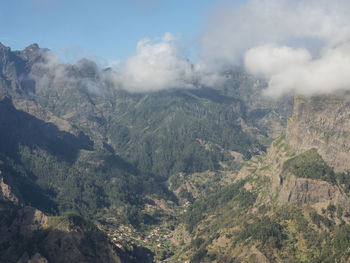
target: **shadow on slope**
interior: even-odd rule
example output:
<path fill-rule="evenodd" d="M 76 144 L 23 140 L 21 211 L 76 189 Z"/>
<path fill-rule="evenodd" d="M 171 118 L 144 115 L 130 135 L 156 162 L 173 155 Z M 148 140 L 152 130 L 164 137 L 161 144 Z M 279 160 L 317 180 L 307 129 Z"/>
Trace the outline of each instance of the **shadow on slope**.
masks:
<path fill-rule="evenodd" d="M 210 100 L 211 102 L 218 103 L 228 104 L 237 103 L 241 103 L 241 101 L 240 100 L 235 98 L 222 95 L 219 90 L 217 90 L 209 88 L 200 88 L 202 89 L 197 89 L 189 90 L 189 92 L 198 97 L 204 99 Z"/>
<path fill-rule="evenodd" d="M 20 146 L 27 146 L 31 148 L 41 148 L 60 159 L 69 163 L 74 163 L 77 158 L 80 149 L 93 150 L 93 142 L 82 131 L 77 137 L 67 132 L 59 130 L 54 124 L 45 122 L 25 112 L 15 109 L 10 98 L 6 97 L 0 102 L 0 152 L 16 160 L 18 159 L 18 151 Z"/>
<path fill-rule="evenodd" d="M 0 262 L 66 262 L 67 258 L 71 262 L 105 262 L 109 263 L 120 262 L 130 263 L 137 262 L 152 262 L 153 255 L 151 251 L 143 248 L 135 247 L 132 251 L 116 248 L 113 244 L 109 242 L 108 237 L 93 224 L 76 214 L 70 214 L 63 217 L 48 217 L 31 207 L 18 207 L 8 202 L 0 201 Z"/>

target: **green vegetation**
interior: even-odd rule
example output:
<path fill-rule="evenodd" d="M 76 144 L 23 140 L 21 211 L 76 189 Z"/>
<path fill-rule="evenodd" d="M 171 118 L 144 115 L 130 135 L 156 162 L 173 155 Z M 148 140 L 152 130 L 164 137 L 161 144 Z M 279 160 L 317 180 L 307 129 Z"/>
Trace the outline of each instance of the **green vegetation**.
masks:
<path fill-rule="evenodd" d="M 248 158 L 265 149 L 260 138 L 267 138 L 265 127 L 259 126 L 259 119 L 269 113 L 271 109 L 257 109 L 248 113 L 245 104 L 255 107 L 267 107 L 255 103 L 251 93 L 246 91 L 246 87 L 251 87 L 252 81 L 243 75 L 237 77 L 231 84 L 219 90 L 204 88 L 196 90 L 170 90 L 146 94 L 131 94 L 121 90 L 112 89 L 93 95 L 79 82 L 62 83 L 63 87 L 57 87 L 49 81 L 47 88 L 41 89 L 27 99 L 67 121 L 71 125 L 78 135 L 62 131 L 53 124 L 49 124 L 13 107 L 10 99 L 1 102 L 1 118 L 6 128 L 0 131 L 0 150 L 8 160 L 13 162 L 7 166 L 19 175 L 18 183 L 24 186 L 20 189 L 26 189 L 25 200 L 30 199 L 29 203 L 48 212 L 61 214 L 70 210 L 74 210 L 90 218 L 111 216 L 136 226 L 144 223 L 157 222 L 156 218 L 151 219 L 143 210 L 145 196 L 153 196 L 157 198 L 178 201 L 166 186 L 168 178 L 176 178 L 179 173 L 191 174 L 196 172 L 215 171 L 223 169 L 220 164 L 224 163 L 226 170 L 234 170 L 240 165 L 231 153 L 237 152 Z M 240 119 L 255 128 L 253 133 L 242 129 Z M 79 77 L 82 73 L 73 67 L 67 69 L 67 73 Z M 192 201 L 191 195 L 182 191 L 182 197 Z M 47 198 L 34 197 L 36 193 L 41 193 Z M 43 199 L 50 200 L 48 204 L 39 204 Z M 278 110 L 283 108 L 273 105 Z M 286 103 L 285 109 L 291 105 Z"/>
<path fill-rule="evenodd" d="M 208 196 L 203 199 L 197 199 L 184 216 L 184 221 L 189 231 L 192 232 L 194 228 L 198 225 L 198 223 L 208 215 L 213 214 L 220 206 L 225 205 L 229 202 L 232 201 L 238 205 L 246 208 L 252 205 L 255 201 L 257 196 L 253 193 L 245 190 L 243 186 L 245 182 L 241 180 L 240 182 L 230 185 L 215 193 Z"/>
<path fill-rule="evenodd" d="M 221 208 L 217 208 L 213 213 L 207 215 L 212 219 L 206 222 L 198 223 L 198 229 L 203 229 L 195 234 L 198 235 L 186 249 L 193 249 L 192 262 L 200 262 L 205 258 L 215 255 L 215 259 L 223 261 L 231 258 L 227 255 L 220 255 L 220 249 L 217 250 L 217 254 L 211 249 L 213 240 L 217 240 L 224 235 L 228 239 L 229 244 L 225 246 L 225 253 L 229 253 L 233 249 L 237 250 L 241 247 L 248 247 L 255 246 L 268 260 L 272 261 L 281 260 L 279 261 L 304 262 L 346 262 L 350 257 L 350 243 L 349 234 L 350 228 L 348 224 L 343 224 L 337 225 L 330 215 L 338 210 L 331 207 L 326 215 L 320 215 L 314 210 L 310 212 L 310 221 L 301 208 L 290 206 L 284 206 L 270 210 L 269 215 L 265 215 L 260 212 L 253 215 L 246 214 L 232 217 L 229 225 L 222 226 L 218 229 L 214 229 L 206 228 L 205 225 L 219 219 L 224 214 L 216 215 L 217 212 L 224 208 L 227 204 L 220 204 Z M 228 229 L 233 226 L 239 229 L 228 233 Z"/>
<path fill-rule="evenodd" d="M 201 93 L 197 92 L 178 90 L 180 91 L 166 91 L 153 94 L 134 96 L 129 98 L 129 105 L 117 100 L 119 113 L 108 119 L 107 134 L 112 138 L 112 144 L 124 158 L 135 164 L 141 170 L 160 175 L 164 177 L 181 172 L 189 173 L 220 169 L 219 162 L 224 161 L 228 162 L 235 159 L 228 152 L 228 150 L 238 151 L 248 158 L 254 153 L 252 149 L 263 149 L 258 140 L 243 130 L 237 123 L 238 118 L 243 117 L 242 112 L 233 110 L 221 101 L 214 101 L 206 97 L 201 97 Z M 230 104 L 235 105 L 241 103 L 232 98 L 223 96 Z"/>
<path fill-rule="evenodd" d="M 51 222 L 51 218 L 48 218 L 49 228 L 44 227 L 41 222 L 34 219 L 35 210 L 33 208 L 16 206 L 9 202 L 0 202 L 0 224 L 7 227 L 1 229 L 0 248 L 0 262 L 17 262 L 23 260 L 27 261 L 37 253 L 39 253 L 49 261 L 52 262 L 56 261 L 61 262 L 65 260 L 74 258 L 80 262 L 87 260 L 93 262 L 111 262 L 110 257 L 113 252 L 117 256 L 105 234 L 101 231 L 92 223 L 75 214 L 71 214 L 63 217 L 54 217 L 55 222 Z M 118 254 L 123 256 L 122 251 Z"/>
<path fill-rule="evenodd" d="M 286 136 L 286 134 L 284 133 L 276 139 L 273 143 L 274 146 L 277 147 L 281 145 L 284 140 Z"/>
<path fill-rule="evenodd" d="M 251 224 L 246 224 L 243 231 L 237 236 L 236 242 L 241 242 L 245 241 L 250 238 L 254 240 L 260 241 L 262 246 L 268 246 L 279 249 L 282 247 L 282 243 L 287 237 L 283 231 L 283 227 L 279 223 L 272 221 L 268 216 L 263 216 L 262 219 L 258 218 L 257 221 Z"/>
<path fill-rule="evenodd" d="M 350 173 L 335 173 L 332 167 L 328 166 L 319 154 L 318 154 L 316 149 L 311 149 L 303 153 L 284 162 L 283 167 L 284 171 L 293 173 L 296 176 L 302 178 L 306 178 L 323 180 L 332 184 L 338 185 L 343 188 L 346 193 L 350 193 Z"/>
<path fill-rule="evenodd" d="M 28 172 L 37 176 L 36 182 L 47 194 L 51 199 L 56 202 L 60 213 L 67 211 L 74 210 L 90 218 L 92 218 L 102 213 L 102 209 L 106 208 L 111 208 L 113 214 L 125 223 L 129 223 L 136 225 L 150 221 L 146 215 L 140 211 L 143 203 L 142 196 L 148 194 L 155 194 L 162 198 L 171 198 L 162 181 L 141 173 L 130 164 L 126 162 L 119 157 L 107 151 L 98 151 L 81 155 L 74 166 L 70 166 L 54 157 L 41 150 L 30 150 L 24 147 L 21 152 L 21 162 L 26 172 L 21 178 L 26 178 Z M 115 208 L 122 209 L 120 214 L 116 212 Z"/>
<path fill-rule="evenodd" d="M 311 149 L 299 155 L 284 162 L 283 167 L 284 170 L 292 173 L 298 177 L 303 178 L 318 179 L 326 181 L 332 183 L 336 183 L 336 176 L 332 168 L 327 165 L 319 154 L 318 154 L 316 149 Z"/>
<path fill-rule="evenodd" d="M 6 128 L 0 131 L 0 151 L 3 164 L 1 169 L 7 176 L 15 178 L 12 184 L 20 190 L 26 203 L 53 215 L 62 215 L 70 211 L 76 211 L 79 216 L 102 221 L 106 218 L 113 218 L 117 223 L 130 224 L 141 229 L 171 217 L 145 209 L 147 205 L 145 200 L 157 199 L 178 201 L 167 187 L 169 176 L 174 188 L 179 185 L 178 174 L 204 173 L 208 171 L 220 173 L 220 169 L 235 170 L 240 165 L 233 152 L 241 153 L 245 159 L 265 149 L 260 138 L 269 136 L 259 127 L 252 132 L 243 130 L 239 120 L 241 119 L 254 127 L 258 125 L 258 117 L 268 113 L 261 110 L 247 115 L 244 101 L 239 98 L 239 91 L 205 89 L 164 91 L 151 94 L 130 94 L 120 90 L 114 90 L 94 96 L 82 87 L 68 83 L 63 89 L 58 91 L 55 86 L 40 90 L 28 100 L 64 119 L 72 126 L 72 133 L 64 132 L 54 125 L 45 122 L 14 108 L 10 100 L 0 102 L 1 112 L 0 119 Z M 255 198 L 251 193 L 241 190 L 237 195 L 224 192 L 223 202 L 234 198 L 238 202 L 240 198 L 251 204 Z M 204 193 L 211 193 L 222 188 L 219 183 L 222 175 L 216 175 L 211 179 L 208 189 L 199 189 Z M 193 202 L 194 198 L 189 192 L 182 190 L 179 197 Z M 215 196 L 211 201 L 209 210 L 215 207 Z"/>

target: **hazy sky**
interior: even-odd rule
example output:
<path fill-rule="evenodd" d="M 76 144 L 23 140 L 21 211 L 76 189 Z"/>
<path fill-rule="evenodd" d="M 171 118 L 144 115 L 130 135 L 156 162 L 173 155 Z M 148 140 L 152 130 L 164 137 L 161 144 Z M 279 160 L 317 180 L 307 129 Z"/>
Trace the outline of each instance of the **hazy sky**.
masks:
<path fill-rule="evenodd" d="M 203 29 L 206 18 L 211 11 L 221 5 L 228 2 L 240 2 L 236 0 L 115 0 L 0 0 L 0 42 L 14 49 L 21 49 L 30 44 L 36 42 L 42 47 L 47 47 L 56 52 L 65 52 L 66 56 L 74 59 L 74 56 L 95 56 L 110 60 L 117 60 L 124 59 L 135 53 L 136 44 L 140 39 L 162 37 L 167 31 L 180 39 L 189 54 L 193 51 L 198 37 Z"/>

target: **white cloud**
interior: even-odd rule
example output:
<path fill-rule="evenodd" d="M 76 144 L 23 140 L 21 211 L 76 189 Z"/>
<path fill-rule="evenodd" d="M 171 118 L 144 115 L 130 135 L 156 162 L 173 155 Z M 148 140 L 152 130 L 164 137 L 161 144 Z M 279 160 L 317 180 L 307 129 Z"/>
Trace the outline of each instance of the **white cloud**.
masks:
<path fill-rule="evenodd" d="M 224 76 L 220 71 L 216 71 L 215 67 L 212 67 L 212 65 L 207 64 L 204 62 L 199 62 L 194 65 L 194 72 L 198 86 L 215 87 L 219 86 L 223 84 L 226 78 Z"/>
<path fill-rule="evenodd" d="M 290 47 L 284 46 L 281 47 L 269 45 L 266 45 L 257 47 L 251 49 L 246 52 L 244 60 L 245 67 L 252 73 L 257 75 L 261 75 L 265 77 L 270 77 L 275 74 L 281 72 L 288 70 L 291 68 L 300 67 L 307 63 L 312 59 L 310 53 L 305 49 L 297 48 L 299 49 L 294 49 Z"/>
<path fill-rule="evenodd" d="M 106 85 L 106 81 L 118 88 L 121 88 L 131 92 L 143 92 L 156 91 L 174 88 L 195 88 L 202 85 L 208 86 L 221 84 L 224 78 L 218 73 L 214 71 L 207 64 L 201 63 L 193 64 L 187 59 L 182 58 L 177 45 L 177 40 L 171 33 L 167 33 L 161 38 L 152 40 L 147 38 L 140 40 L 137 44 L 136 51 L 136 55 L 129 58 L 124 61 L 108 61 L 107 66 L 113 70 L 102 70 L 93 60 L 82 59 L 72 64 L 61 64 L 57 56 L 50 52 L 46 53 L 44 61 L 36 64 L 32 71 L 33 77 L 36 81 L 38 89 L 46 88 L 52 85 L 63 88 L 68 87 L 85 87 L 92 92 L 102 92 Z"/>
<path fill-rule="evenodd" d="M 265 94 L 276 97 L 292 91 L 304 94 L 327 93 L 341 89 L 350 89 L 350 37 L 350 2 L 346 0 L 251 0 L 239 5 L 225 6 L 217 11 L 211 18 L 207 30 L 201 38 L 202 58 L 206 63 L 215 65 L 219 68 L 236 65 L 244 64 L 249 72 L 266 77 L 269 82 L 269 86 Z"/>
<path fill-rule="evenodd" d="M 290 65 L 290 67 L 270 72 L 268 88 L 265 90 L 265 94 L 273 97 L 277 97 L 289 92 L 294 91 L 300 94 L 308 95 L 319 94 L 325 94 L 340 90 L 350 90 L 350 78 L 349 74 L 350 70 L 350 44 L 346 44 L 336 48 L 328 49 L 320 58 L 312 60 L 311 59 L 303 61 L 303 63 Z"/>
<path fill-rule="evenodd" d="M 136 55 L 128 59 L 119 65 L 117 72 L 114 76 L 114 80 L 123 88 L 129 91 L 137 92 L 154 91 L 172 88 L 192 88 L 195 78 L 193 66 L 188 60 L 180 58 L 178 52 L 176 44 L 176 38 L 169 33 L 166 33 L 162 39 L 158 40 L 143 39 L 138 42 L 137 45 Z"/>
<path fill-rule="evenodd" d="M 171 33 L 167 33 L 160 39 L 151 40 L 147 38 L 140 40 L 137 44 L 136 55 L 123 62 L 111 62 L 110 65 L 114 70 L 109 77 L 116 86 L 131 92 L 141 92 L 156 91 L 174 88 L 195 88 L 202 85 L 209 86 L 215 86 L 221 84 L 223 80 L 221 74 L 215 71 L 205 63 L 192 64 L 188 59 L 182 58 L 177 44 L 177 40 Z"/>
<path fill-rule="evenodd" d="M 327 46 L 333 46 L 350 40 L 350 26 L 349 22 L 350 2 L 342 0 L 251 0 L 243 4 L 239 5 L 225 6 L 214 13 L 204 34 L 201 39 L 202 53 L 203 57 L 215 63 L 237 64 L 241 61 L 242 55 L 247 50 L 254 47 L 267 44 L 282 44 L 287 45 L 291 43 L 298 45 L 306 45 L 310 43 L 320 42 Z"/>
<path fill-rule="evenodd" d="M 105 72 L 95 68 L 97 78 L 86 77 L 85 86 L 92 90 L 97 90 L 108 77 L 116 86 L 132 92 L 142 92 L 155 91 L 173 88 L 194 88 L 202 85 L 214 87 L 225 81 L 222 72 L 233 67 L 243 65 L 250 73 L 267 78 L 269 84 L 265 94 L 275 97 L 291 92 L 296 92 L 304 94 L 326 93 L 341 89 L 350 89 L 350 64 L 350 0 L 248 0 L 234 5 L 226 5 L 216 11 L 209 20 L 205 32 L 200 39 L 200 60 L 194 64 L 183 57 L 176 38 L 169 33 L 158 39 L 142 39 L 137 43 L 135 55 L 125 60 L 109 64 L 114 70 Z M 48 71 L 55 71 L 54 81 L 72 81 L 72 77 L 66 78 L 66 66 L 57 65 L 56 61 L 48 61 Z M 79 68 L 78 62 L 75 66 Z"/>

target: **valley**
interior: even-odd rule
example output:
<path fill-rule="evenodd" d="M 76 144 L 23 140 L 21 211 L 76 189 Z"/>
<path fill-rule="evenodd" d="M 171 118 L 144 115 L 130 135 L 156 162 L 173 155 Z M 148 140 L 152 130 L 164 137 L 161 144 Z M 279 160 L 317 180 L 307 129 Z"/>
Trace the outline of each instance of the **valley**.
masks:
<path fill-rule="evenodd" d="M 349 203 L 350 186 L 348 148 L 350 96 L 346 91 L 326 96 L 286 96 L 277 100 L 261 95 L 266 83 L 239 68 L 226 72 L 225 84 L 217 88 L 206 87 L 199 83 L 193 89 L 177 88 L 153 92 L 133 93 L 114 87 L 109 78 L 110 69 L 101 69 L 93 62 L 85 59 L 73 64 L 48 64 L 48 51 L 34 44 L 21 51 L 14 51 L 0 44 L 0 181 L 1 198 L 0 261 L 15 262 L 26 262 L 40 259 L 44 262 L 59 262 L 65 256 L 85 262 L 345 262 L 349 259 L 350 208 Z"/>

